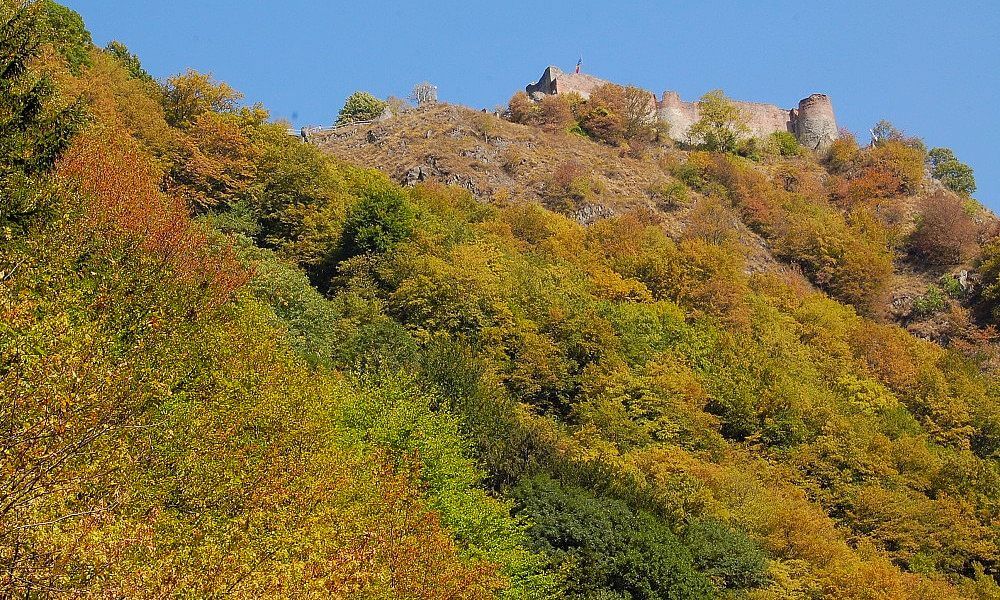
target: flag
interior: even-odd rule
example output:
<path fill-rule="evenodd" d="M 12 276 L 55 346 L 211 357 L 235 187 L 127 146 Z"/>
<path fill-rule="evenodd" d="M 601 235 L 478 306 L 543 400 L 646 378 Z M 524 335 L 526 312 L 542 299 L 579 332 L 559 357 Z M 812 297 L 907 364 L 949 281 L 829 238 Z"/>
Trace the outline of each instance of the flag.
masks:
<path fill-rule="evenodd" d="M 579 74 L 581 70 L 582 62 L 582 57 L 581 57 L 576 65 L 575 73 Z"/>

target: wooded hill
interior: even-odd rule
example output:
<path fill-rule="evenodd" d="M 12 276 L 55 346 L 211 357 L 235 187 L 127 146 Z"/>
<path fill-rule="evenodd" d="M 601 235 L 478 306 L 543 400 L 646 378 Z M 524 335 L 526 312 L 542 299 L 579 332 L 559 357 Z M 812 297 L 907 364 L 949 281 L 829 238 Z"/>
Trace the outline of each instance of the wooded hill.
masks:
<path fill-rule="evenodd" d="M 303 143 L 225 84 L 193 71 L 156 83 L 122 44 L 96 49 L 79 16 L 52 2 L 3 2 L 0 77 L 0 596 L 450 598 L 997 598 L 1000 422 L 992 324 L 1000 264 L 992 218 L 937 166 L 952 159 L 896 132 L 865 148 L 847 138 L 819 157 L 781 139 L 678 147 L 645 128 L 631 129 L 615 88 L 584 100 L 513 101 L 506 119 L 443 104 L 425 104 L 374 124 L 345 128 L 317 145 Z"/>

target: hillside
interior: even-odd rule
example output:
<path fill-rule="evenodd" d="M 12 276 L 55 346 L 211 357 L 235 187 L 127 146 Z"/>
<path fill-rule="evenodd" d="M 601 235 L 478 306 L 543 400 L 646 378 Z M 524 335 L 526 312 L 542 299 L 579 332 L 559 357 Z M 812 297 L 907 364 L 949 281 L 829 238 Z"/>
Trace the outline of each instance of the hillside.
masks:
<path fill-rule="evenodd" d="M 726 137 L 733 120 L 686 144 L 664 138 L 654 124 L 629 119 L 626 88 L 596 89 L 590 97 L 513 98 L 504 118 L 434 101 L 380 120 L 385 104 L 364 94 L 347 100 L 339 129 L 301 141 L 226 84 L 192 70 L 158 83 L 123 44 L 96 48 L 78 15 L 52 2 L 3 3 L 0 45 L 0 546 L 0 597 L 550 598 L 601 599 L 1000 599 L 1000 410 L 994 342 L 1000 261 L 994 218 L 946 173 L 964 173 L 947 155 L 895 130 L 866 147 L 845 136 L 819 154 L 790 139 Z M 721 95 L 703 100 L 702 110 L 731 108 Z"/>
<path fill-rule="evenodd" d="M 584 224 L 636 211 L 652 213 L 661 227 L 677 240 L 695 236 L 734 237 L 747 256 L 749 271 L 770 271 L 794 276 L 809 268 L 799 255 L 780 256 L 783 233 L 758 218 L 759 207 L 738 197 L 739 189 L 706 187 L 704 182 L 692 182 L 690 170 L 692 151 L 679 144 L 629 146 L 601 144 L 552 124 L 520 125 L 494 115 L 445 104 L 433 104 L 396 113 L 392 118 L 319 133 L 310 141 L 336 156 L 355 163 L 374 165 L 404 186 L 430 181 L 463 187 L 482 201 L 497 204 L 535 202 Z M 964 204 L 969 216 L 961 236 L 972 244 L 989 237 L 996 228 L 996 216 L 976 203 L 969 203 L 919 171 L 911 184 L 890 181 L 884 190 L 878 189 L 885 174 L 865 164 L 861 173 L 845 173 L 807 153 L 799 155 L 777 153 L 740 166 L 755 171 L 752 176 L 806 197 L 815 210 L 866 218 L 862 211 L 874 213 L 882 229 L 878 242 L 893 247 L 882 285 L 872 292 L 870 311 L 895 319 L 923 337 L 948 342 L 947 325 L 929 323 L 931 315 L 913 311 L 913 305 L 943 278 L 954 279 L 974 269 L 975 252 L 965 249 L 959 258 L 939 261 L 913 256 L 905 241 L 922 221 L 921 205 L 941 196 L 945 203 Z M 696 153 L 694 161 L 705 160 Z"/>

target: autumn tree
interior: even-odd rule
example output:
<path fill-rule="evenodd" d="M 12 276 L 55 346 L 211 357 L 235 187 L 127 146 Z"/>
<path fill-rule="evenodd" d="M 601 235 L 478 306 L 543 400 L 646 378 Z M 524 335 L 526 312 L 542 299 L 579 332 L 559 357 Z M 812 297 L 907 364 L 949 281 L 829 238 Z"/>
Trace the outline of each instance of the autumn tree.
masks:
<path fill-rule="evenodd" d="M 655 103 L 650 93 L 634 86 L 622 86 L 608 83 L 601 86 L 592 91 L 588 99 L 575 105 L 575 110 L 582 129 L 594 138 L 607 143 L 618 144 L 628 140 L 646 141 L 651 140 L 654 134 L 652 113 L 655 108 Z"/>
<path fill-rule="evenodd" d="M 230 206 L 248 197 L 255 182 L 256 162 L 260 152 L 250 139 L 253 121 L 258 122 L 267 116 L 247 110 L 242 114 L 220 114 L 213 112 L 206 112 L 197 116 L 187 127 L 175 150 L 174 163 L 168 174 L 166 185 L 171 192 L 183 198 L 196 210 L 203 211 L 210 208 Z"/>
<path fill-rule="evenodd" d="M 575 125 L 574 107 L 583 100 L 576 94 L 561 94 L 545 95 L 539 101 L 534 101 L 525 92 L 518 92 L 509 101 L 508 110 L 511 121 L 522 124 L 539 126 L 547 130 L 565 130 Z"/>
<path fill-rule="evenodd" d="M 189 69 L 186 73 L 170 77 L 167 82 L 163 99 L 167 122 L 171 125 L 180 128 L 190 127 L 200 115 L 210 112 L 224 113 L 234 111 L 243 96 L 227 84 L 214 80 L 211 74 L 205 74 Z"/>
<path fill-rule="evenodd" d="M 918 227 L 911 235 L 909 242 L 911 251 L 922 259 L 933 265 L 945 265 L 958 264 L 968 259 L 975 249 L 979 228 L 966 210 L 961 200 L 944 193 L 937 193 L 922 201 Z"/>
<path fill-rule="evenodd" d="M 699 120 L 691 126 L 688 133 L 689 139 L 700 144 L 710 151 L 731 152 L 735 151 L 740 140 L 749 135 L 746 116 L 736 104 L 725 96 L 722 90 L 714 90 L 704 95 L 699 102 Z"/>

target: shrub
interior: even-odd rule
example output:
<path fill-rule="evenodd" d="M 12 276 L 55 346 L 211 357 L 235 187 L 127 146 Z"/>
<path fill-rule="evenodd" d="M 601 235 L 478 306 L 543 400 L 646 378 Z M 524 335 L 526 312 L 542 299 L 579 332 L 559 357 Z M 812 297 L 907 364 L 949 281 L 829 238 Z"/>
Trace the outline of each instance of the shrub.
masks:
<path fill-rule="evenodd" d="M 923 148 L 896 141 L 889 141 L 872 148 L 863 155 L 863 169 L 870 171 L 881 171 L 888 174 L 898 182 L 896 189 L 887 190 L 893 193 L 905 193 L 912 194 L 918 191 L 924 175 L 925 157 Z"/>
<path fill-rule="evenodd" d="M 353 123 L 361 121 L 370 121 L 375 119 L 381 115 L 387 106 L 386 102 L 377 98 L 368 92 L 361 91 L 357 91 L 348 97 L 340 111 L 336 123 L 340 125 Z"/>
<path fill-rule="evenodd" d="M 941 277 L 938 283 L 940 287 L 950 298 L 957 299 L 963 297 L 965 294 L 965 290 L 958 278 L 953 275 L 946 275 Z"/>
<path fill-rule="evenodd" d="M 840 137 L 831 144 L 826 157 L 826 161 L 831 170 L 836 173 L 846 173 L 852 168 L 859 154 L 860 150 L 856 140 L 852 134 L 845 134 Z"/>
<path fill-rule="evenodd" d="M 522 148 L 516 145 L 512 144 L 501 150 L 501 160 L 504 171 L 511 175 L 515 175 L 519 172 L 521 167 L 526 161 L 526 154 Z"/>
<path fill-rule="evenodd" d="M 775 146 L 779 154 L 784 157 L 791 157 L 800 155 L 803 150 L 794 134 L 786 131 L 778 131 L 771 134 L 770 140 Z"/>
<path fill-rule="evenodd" d="M 984 245 L 977 259 L 976 268 L 982 279 L 981 287 L 978 293 L 980 303 L 987 309 L 995 321 L 1000 319 L 1000 277 L 1000 239 L 994 238 Z"/>
<path fill-rule="evenodd" d="M 939 287 L 935 286 L 930 286 L 924 295 L 916 298 L 913 302 L 913 313 L 919 317 L 927 317 L 944 309 L 946 305 L 946 300 L 945 295 Z"/>
<path fill-rule="evenodd" d="M 548 130 L 567 130 L 576 124 L 573 112 L 573 104 L 581 101 L 578 95 L 572 94 L 546 95 L 538 104 L 538 123 Z"/>
<path fill-rule="evenodd" d="M 553 568 L 566 573 L 567 597 L 598 597 L 612 593 L 626 597 L 647 599 L 664 598 L 691 599 L 712 597 L 712 587 L 705 577 L 695 571 L 690 553 L 666 524 L 647 513 L 634 511 L 620 501 L 610 498 L 596 498 L 583 489 L 561 485 L 546 475 L 523 479 L 512 491 L 520 515 L 531 523 L 528 532 L 531 545 L 548 556 Z"/>
<path fill-rule="evenodd" d="M 661 180 L 655 182 L 648 187 L 648 192 L 659 209 L 664 210 L 669 210 L 680 207 L 687 206 L 690 202 L 690 193 L 688 188 L 684 183 L 675 180 L 673 181 Z"/>
<path fill-rule="evenodd" d="M 546 197 L 552 207 L 561 210 L 571 210 L 591 200 L 600 189 L 599 185 L 594 180 L 587 169 L 580 163 L 576 161 L 568 161 L 558 165 L 550 176 L 546 186 Z"/>
<path fill-rule="evenodd" d="M 748 159 L 754 162 L 761 162 L 768 151 L 769 150 L 760 138 L 750 137 L 738 141 L 737 145 L 734 152 L 738 155 Z"/>
<path fill-rule="evenodd" d="M 537 103 L 532 100 L 525 92 L 519 91 L 512 96 L 508 103 L 508 109 L 511 121 L 521 124 L 535 124 L 538 120 L 540 110 Z"/>
<path fill-rule="evenodd" d="M 970 258 L 975 249 L 978 236 L 978 226 L 965 209 L 962 201 L 947 194 L 937 193 L 923 200 L 921 204 L 921 214 L 918 226 L 909 238 L 910 251 L 932 265 L 942 265 L 959 264 Z"/>

